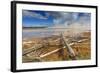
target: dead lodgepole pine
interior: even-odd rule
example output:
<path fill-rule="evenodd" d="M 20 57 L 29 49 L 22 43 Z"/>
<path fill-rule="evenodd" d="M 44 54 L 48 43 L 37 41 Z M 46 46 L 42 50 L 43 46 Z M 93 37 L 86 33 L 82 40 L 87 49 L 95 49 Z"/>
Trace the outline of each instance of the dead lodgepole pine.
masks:
<path fill-rule="evenodd" d="M 61 32 L 61 39 L 65 47 L 66 47 L 70 57 L 71 57 L 72 60 L 76 60 L 76 58 L 77 60 L 76 55 L 74 51 L 66 41 L 66 40 L 63 34 Z"/>

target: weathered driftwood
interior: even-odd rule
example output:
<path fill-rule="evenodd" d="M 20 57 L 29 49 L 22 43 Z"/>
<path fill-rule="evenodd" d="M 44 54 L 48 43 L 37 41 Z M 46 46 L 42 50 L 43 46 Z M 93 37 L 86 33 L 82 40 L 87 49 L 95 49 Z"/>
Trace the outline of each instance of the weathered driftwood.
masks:
<path fill-rule="evenodd" d="M 67 43 L 66 39 L 62 33 L 61 34 L 61 42 L 59 42 L 63 44 L 61 45 L 65 45 L 64 46 L 67 50 L 69 54 L 69 55 L 72 59 L 76 59 L 76 55 L 74 51 L 70 46 L 71 45 Z M 44 47 L 42 44 L 36 44 L 30 48 L 26 49 L 23 49 L 23 55 L 26 55 L 36 50 L 40 49 Z M 57 49 L 52 51 L 45 54 L 40 55 L 38 58 L 40 59 L 47 56 L 59 51 L 60 50 L 63 48 L 59 48 L 61 49 Z M 54 41 L 57 42 L 58 42 L 58 40 Z M 75 43 L 71 44 L 72 45 Z"/>
<path fill-rule="evenodd" d="M 43 45 L 39 45 L 37 44 L 33 46 L 32 47 L 27 49 L 23 49 L 23 51 L 22 55 L 25 55 L 30 53 L 34 51 L 43 47 Z"/>
<path fill-rule="evenodd" d="M 61 49 L 58 49 L 54 50 L 45 54 L 41 55 L 40 54 L 40 58 L 42 58 L 54 53 L 59 51 Z"/>
<path fill-rule="evenodd" d="M 66 41 L 66 40 L 62 33 L 61 34 L 61 39 L 65 47 L 66 49 L 67 47 L 67 50 L 69 54 L 69 55 L 72 59 L 76 59 L 76 55 L 74 51 Z"/>

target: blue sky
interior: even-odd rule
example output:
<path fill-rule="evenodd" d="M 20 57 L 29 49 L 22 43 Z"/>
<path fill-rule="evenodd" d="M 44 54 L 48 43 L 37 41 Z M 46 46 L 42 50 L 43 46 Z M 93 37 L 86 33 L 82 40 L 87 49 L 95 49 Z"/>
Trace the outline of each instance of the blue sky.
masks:
<path fill-rule="evenodd" d="M 86 13 L 72 12 L 61 12 L 47 11 L 43 11 L 29 10 L 23 10 L 22 13 L 22 21 L 23 27 L 52 27 L 56 25 L 65 26 L 71 25 L 73 23 L 79 23 L 83 25 L 84 25 L 88 26 L 85 24 L 90 24 L 90 19 L 91 21 L 90 17 L 91 19 L 91 14 L 90 13 Z"/>

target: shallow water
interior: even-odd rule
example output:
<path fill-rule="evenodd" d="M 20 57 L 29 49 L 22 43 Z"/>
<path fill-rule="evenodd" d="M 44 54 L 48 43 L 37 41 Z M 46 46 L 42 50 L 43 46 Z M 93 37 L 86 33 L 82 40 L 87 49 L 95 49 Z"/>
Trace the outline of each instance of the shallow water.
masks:
<path fill-rule="evenodd" d="M 40 29 L 23 29 L 22 33 L 23 39 L 35 37 L 49 37 L 53 35 L 59 35 L 64 32 L 69 33 L 71 34 L 69 35 L 74 35 L 78 33 L 80 33 L 84 31 L 84 32 L 87 31 L 87 30 L 81 29 L 77 29 L 73 30 L 75 29 L 65 28 L 58 28 L 56 29 L 52 28 L 54 29 L 48 28 L 43 28 L 45 29 L 38 28 Z M 89 31 L 90 30 L 88 30 L 88 31 Z"/>
<path fill-rule="evenodd" d="M 23 30 L 22 34 L 23 38 L 27 38 L 38 37 L 48 37 L 54 35 L 59 35 L 60 33 L 64 31 L 64 29 L 55 29 L 57 30 L 53 29 L 23 29 Z"/>

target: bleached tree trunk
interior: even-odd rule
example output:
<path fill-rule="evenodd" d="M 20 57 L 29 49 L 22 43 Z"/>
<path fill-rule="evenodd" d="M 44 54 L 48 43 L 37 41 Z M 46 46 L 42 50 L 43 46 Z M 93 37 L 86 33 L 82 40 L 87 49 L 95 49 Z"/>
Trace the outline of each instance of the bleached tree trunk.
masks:
<path fill-rule="evenodd" d="M 76 55 L 74 51 L 67 42 L 63 34 L 61 32 L 61 39 L 64 45 L 68 52 L 70 57 L 74 60 L 76 60 L 76 58 L 77 60 Z"/>

